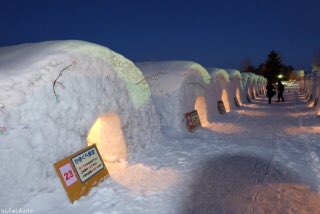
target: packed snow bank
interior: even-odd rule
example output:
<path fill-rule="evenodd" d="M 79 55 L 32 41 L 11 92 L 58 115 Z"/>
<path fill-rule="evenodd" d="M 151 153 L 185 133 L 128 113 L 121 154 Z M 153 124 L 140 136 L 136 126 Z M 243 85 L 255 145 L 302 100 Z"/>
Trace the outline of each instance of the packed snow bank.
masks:
<path fill-rule="evenodd" d="M 205 68 L 195 62 L 185 61 L 163 61 L 161 62 L 149 62 L 135 63 L 145 75 L 145 79 L 140 83 L 148 82 L 150 86 L 152 97 L 155 103 L 158 112 L 160 116 L 161 124 L 163 128 L 168 128 L 180 131 L 186 131 L 186 124 L 184 114 L 197 109 L 202 125 L 207 124 L 207 113 L 208 109 L 206 102 L 206 89 L 211 79 Z"/>
<path fill-rule="evenodd" d="M 144 77 L 138 68 L 129 60 L 105 47 L 81 41 L 53 41 L 34 44 L 28 44 L 3 48 L 0 49 L 0 126 L 3 130 L 0 134 L 1 168 L 0 200 L 2 207 L 8 207 L 20 204 L 33 194 L 37 194 L 38 191 L 51 191 L 60 186 L 52 164 L 88 144 L 97 143 L 103 158 L 107 161 L 115 161 L 122 158 L 130 157 L 140 148 L 160 139 L 160 124 L 155 113 L 155 109 L 150 98 L 150 88 L 146 82 L 137 83 Z M 110 152 L 105 155 L 105 148 Z M 117 147 L 115 151 L 110 151 L 110 149 Z M 106 143 L 113 146 L 106 147 Z M 87 139 L 88 134 L 92 136 Z"/>
<path fill-rule="evenodd" d="M 210 96 L 210 99 L 208 99 L 209 106 L 213 106 L 210 109 L 210 120 L 213 121 L 218 117 L 219 117 L 218 103 L 219 101 L 223 101 L 225 108 L 226 112 L 230 112 L 231 108 L 230 107 L 230 103 L 234 101 L 232 101 L 228 91 L 229 90 L 228 86 L 229 82 L 229 75 L 224 69 L 218 68 L 207 68 L 208 71 L 212 78 L 208 91 L 213 91 L 213 96 Z"/>

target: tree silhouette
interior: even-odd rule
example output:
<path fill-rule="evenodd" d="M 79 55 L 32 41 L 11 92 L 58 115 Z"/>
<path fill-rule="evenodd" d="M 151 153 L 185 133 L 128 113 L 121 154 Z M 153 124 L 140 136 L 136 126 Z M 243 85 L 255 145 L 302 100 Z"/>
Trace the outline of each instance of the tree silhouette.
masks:
<path fill-rule="evenodd" d="M 268 55 L 268 56 L 263 66 L 263 76 L 267 78 L 268 80 L 273 82 L 276 81 L 278 75 L 282 73 L 284 68 L 281 61 L 281 58 L 278 53 L 274 50 L 272 50 Z"/>

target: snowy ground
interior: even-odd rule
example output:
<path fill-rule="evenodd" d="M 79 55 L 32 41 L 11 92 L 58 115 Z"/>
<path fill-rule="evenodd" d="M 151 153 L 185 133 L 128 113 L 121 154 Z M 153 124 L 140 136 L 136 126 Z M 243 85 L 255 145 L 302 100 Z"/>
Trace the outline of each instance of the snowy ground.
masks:
<path fill-rule="evenodd" d="M 107 164 L 111 177 L 92 190 L 89 195 L 72 204 L 70 204 L 62 186 L 56 178 L 56 190 L 52 192 L 43 191 L 35 195 L 30 195 L 30 201 L 22 207 L 31 209 L 36 213 L 94 213 L 98 214 L 107 213 L 256 213 L 320 213 L 320 146 L 319 142 L 320 132 L 320 119 L 315 117 L 313 110 L 307 107 L 305 98 L 298 93 L 297 86 L 293 86 L 285 95 L 286 102 L 267 104 L 266 99 L 261 97 L 252 103 L 222 117 L 217 121 L 206 128 L 198 129 L 195 133 L 185 134 L 177 134 L 165 129 L 166 141 L 155 145 L 149 146 L 137 154 L 131 163 L 123 163 Z"/>

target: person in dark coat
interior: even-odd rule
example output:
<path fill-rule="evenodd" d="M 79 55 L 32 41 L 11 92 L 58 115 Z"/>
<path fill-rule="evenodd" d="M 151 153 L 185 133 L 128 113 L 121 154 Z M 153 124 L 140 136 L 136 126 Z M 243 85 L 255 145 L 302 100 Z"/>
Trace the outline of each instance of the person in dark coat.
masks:
<path fill-rule="evenodd" d="M 275 94 L 275 89 L 271 82 L 272 81 L 268 81 L 268 83 L 266 87 L 267 91 L 267 96 L 269 99 L 268 103 L 271 104 L 271 99 Z"/>
<path fill-rule="evenodd" d="M 280 102 L 280 98 L 282 103 L 283 101 L 284 103 L 284 99 L 283 95 L 285 88 L 283 84 L 282 84 L 280 80 L 278 82 L 278 88 L 277 86 L 278 94 L 278 101 L 276 102 Z"/>

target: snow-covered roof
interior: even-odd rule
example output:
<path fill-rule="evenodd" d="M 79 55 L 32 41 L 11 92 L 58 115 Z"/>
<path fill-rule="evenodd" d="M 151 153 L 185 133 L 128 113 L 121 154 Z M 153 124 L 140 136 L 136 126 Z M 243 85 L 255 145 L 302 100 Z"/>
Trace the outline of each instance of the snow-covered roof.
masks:
<path fill-rule="evenodd" d="M 229 81 L 229 75 L 226 71 L 226 70 L 219 68 L 207 68 L 208 71 L 212 78 L 213 79 L 223 79 L 227 81 Z"/>
<path fill-rule="evenodd" d="M 155 80 L 150 84 L 158 86 L 153 88 L 161 89 L 162 92 L 171 92 L 180 89 L 180 86 L 189 75 L 199 75 L 205 84 L 209 84 L 211 79 L 211 78 L 207 71 L 204 67 L 197 63 L 190 61 L 159 61 L 157 62 L 146 62 L 136 63 L 136 66 L 141 69 L 141 70 L 145 76 L 144 80 L 148 81 L 149 80 Z"/>
<path fill-rule="evenodd" d="M 233 69 L 224 69 L 229 75 L 229 77 L 230 79 L 235 78 L 241 78 L 241 74 L 239 70 Z"/>

